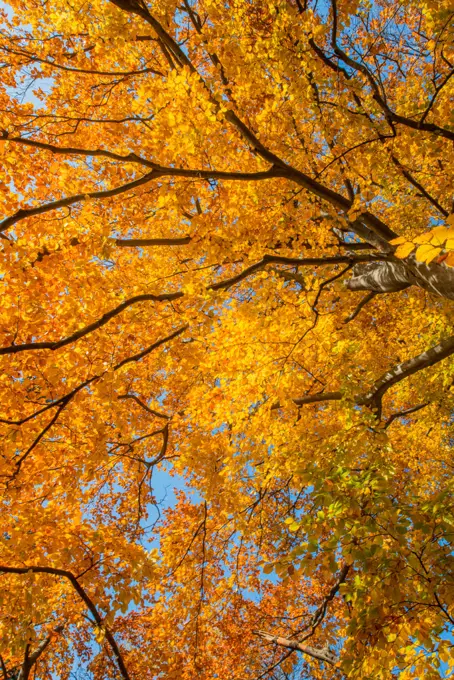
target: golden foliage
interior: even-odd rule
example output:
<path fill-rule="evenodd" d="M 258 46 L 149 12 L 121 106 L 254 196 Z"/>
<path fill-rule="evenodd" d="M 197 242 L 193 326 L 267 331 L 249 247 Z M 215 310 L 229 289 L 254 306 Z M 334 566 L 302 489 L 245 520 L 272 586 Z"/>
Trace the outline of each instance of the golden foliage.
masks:
<path fill-rule="evenodd" d="M 5 678 L 67 678 L 83 669 L 94 679 L 258 680 L 265 677 L 386 679 L 441 678 L 454 671 L 453 456 L 453 377 L 454 219 L 452 209 L 453 166 L 454 8 L 452 1 L 280 0 L 182 0 L 113 0 L 69 1 L 12 0 L 1 8 L 0 177 L 2 213 L 0 251 L 0 498 L 0 670 Z M 384 283 L 389 267 L 413 277 L 384 293 L 366 282 L 367 297 L 344 286 L 350 277 L 374 270 Z M 163 487 L 175 484 L 180 490 L 166 502 Z"/>

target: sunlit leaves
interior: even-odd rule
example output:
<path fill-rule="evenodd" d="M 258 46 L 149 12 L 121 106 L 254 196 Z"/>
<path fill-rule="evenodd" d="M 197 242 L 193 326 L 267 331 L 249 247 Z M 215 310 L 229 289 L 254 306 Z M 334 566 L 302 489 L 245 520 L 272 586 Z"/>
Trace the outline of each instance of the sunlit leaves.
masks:
<path fill-rule="evenodd" d="M 392 240 L 392 244 L 398 246 L 395 253 L 398 258 L 404 259 L 414 251 L 416 260 L 428 264 L 437 259 L 438 262 L 442 262 L 449 266 L 454 266 L 454 229 L 451 227 L 453 220 L 451 215 L 447 220 L 449 227 L 437 227 L 429 231 L 416 236 L 412 241 L 408 241 L 403 237 Z"/>
<path fill-rule="evenodd" d="M 14 218 L 1 240 L 0 383 L 1 566 L 23 570 L 3 573 L 0 597 L 0 652 L 11 676 L 43 640 L 50 639 L 33 670 L 36 678 L 63 677 L 79 663 L 94 677 L 254 680 L 273 670 L 281 652 L 253 634 L 261 628 L 335 653 L 334 669 L 309 655 L 290 655 L 280 668 L 290 677 L 324 679 L 338 672 L 361 680 L 437 678 L 442 664 L 454 665 L 449 631 L 453 616 L 452 357 L 403 376 L 402 366 L 454 332 L 449 296 L 429 294 L 418 282 L 391 295 L 362 296 L 344 286 L 356 268 L 386 259 L 413 272 L 420 262 L 436 273 L 454 265 L 454 219 L 452 215 L 452 32 L 449 3 L 271 2 L 162 2 L 151 4 L 106 1 L 43 4 L 12 0 L 0 37 L 3 88 L 0 93 L 2 219 Z M 396 365 L 401 372 L 380 401 L 363 397 Z"/>

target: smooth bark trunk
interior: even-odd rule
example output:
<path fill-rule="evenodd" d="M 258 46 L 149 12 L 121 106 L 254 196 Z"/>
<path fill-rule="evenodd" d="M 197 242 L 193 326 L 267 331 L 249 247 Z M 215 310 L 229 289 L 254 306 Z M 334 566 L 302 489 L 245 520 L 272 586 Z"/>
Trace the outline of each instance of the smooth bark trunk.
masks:
<path fill-rule="evenodd" d="M 380 293 L 386 293 L 400 291 L 410 286 L 415 285 L 437 295 L 449 299 L 454 299 L 454 267 L 450 267 L 442 263 L 433 262 L 429 264 L 417 262 L 413 254 L 403 260 L 395 260 L 380 262 L 361 263 L 354 266 L 351 278 L 345 283 L 349 290 L 365 290 Z"/>

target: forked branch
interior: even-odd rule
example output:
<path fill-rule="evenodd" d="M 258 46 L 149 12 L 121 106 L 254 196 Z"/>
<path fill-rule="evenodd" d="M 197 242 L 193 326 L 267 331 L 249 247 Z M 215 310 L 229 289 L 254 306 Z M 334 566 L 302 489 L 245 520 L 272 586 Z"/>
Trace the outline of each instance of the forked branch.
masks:
<path fill-rule="evenodd" d="M 49 574 L 67 579 L 80 598 L 84 603 L 91 614 L 98 627 L 105 631 L 105 637 L 116 659 L 123 680 L 132 680 L 126 667 L 122 654 L 114 637 L 108 626 L 104 624 L 103 620 L 98 610 L 93 601 L 72 572 L 66 570 L 55 568 L 42 566 L 12 567 L 4 565 L 0 565 L 0 573 L 11 574 L 29 574 L 27 573 Z"/>
<path fill-rule="evenodd" d="M 353 402 L 358 405 L 363 405 L 373 409 L 380 420 L 381 416 L 383 395 L 392 387 L 403 380 L 420 371 L 430 367 L 454 354 L 454 335 L 409 360 L 398 364 L 383 374 L 368 391 L 355 397 Z M 329 391 L 290 399 L 297 406 L 327 401 L 340 400 L 345 396 L 342 391 Z M 401 415 L 409 414 L 428 404 L 424 404 L 394 416 L 388 424 Z M 272 405 L 271 410 L 281 409 L 282 405 L 279 403 Z"/>

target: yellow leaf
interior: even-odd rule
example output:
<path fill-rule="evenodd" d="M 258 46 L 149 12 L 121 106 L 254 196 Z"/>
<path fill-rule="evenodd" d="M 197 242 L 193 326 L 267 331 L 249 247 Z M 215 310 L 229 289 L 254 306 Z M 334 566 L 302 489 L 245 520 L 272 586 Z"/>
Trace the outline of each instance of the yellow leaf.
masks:
<path fill-rule="evenodd" d="M 447 256 L 445 260 L 444 259 L 444 264 L 448 265 L 449 266 L 454 267 L 454 252 L 450 252 Z"/>
<path fill-rule="evenodd" d="M 438 655 L 441 661 L 442 661 L 445 663 L 447 663 L 448 662 L 450 657 L 449 656 L 448 651 L 444 648 L 443 648 L 439 650 Z"/>
<path fill-rule="evenodd" d="M 416 252 L 416 259 L 421 262 L 429 263 L 441 252 L 441 248 L 437 248 L 429 244 L 424 244 L 419 247 Z"/>
<path fill-rule="evenodd" d="M 395 254 L 398 258 L 402 259 L 408 256 L 414 249 L 414 244 L 410 242 L 406 242 L 406 243 L 398 247 Z"/>
<path fill-rule="evenodd" d="M 432 233 L 431 231 L 418 235 L 415 239 L 414 237 L 413 242 L 416 244 L 421 244 L 430 242 L 432 238 Z"/>
<path fill-rule="evenodd" d="M 102 643 L 105 637 L 105 628 L 96 626 L 94 629 L 94 633 L 96 641 L 100 644 Z"/>
<path fill-rule="evenodd" d="M 389 242 L 393 245 L 401 245 L 405 243 L 406 242 L 406 238 L 404 237 L 399 237 L 397 238 L 392 240 Z"/>
<path fill-rule="evenodd" d="M 452 229 L 444 227 L 437 227 L 430 232 L 431 236 L 430 242 L 434 245 L 442 245 L 448 237 L 452 235 Z"/>
<path fill-rule="evenodd" d="M 430 233 L 433 234 L 435 234 L 439 236 L 443 235 L 452 231 L 452 230 L 444 226 L 438 226 L 434 228 L 433 228 Z"/>

